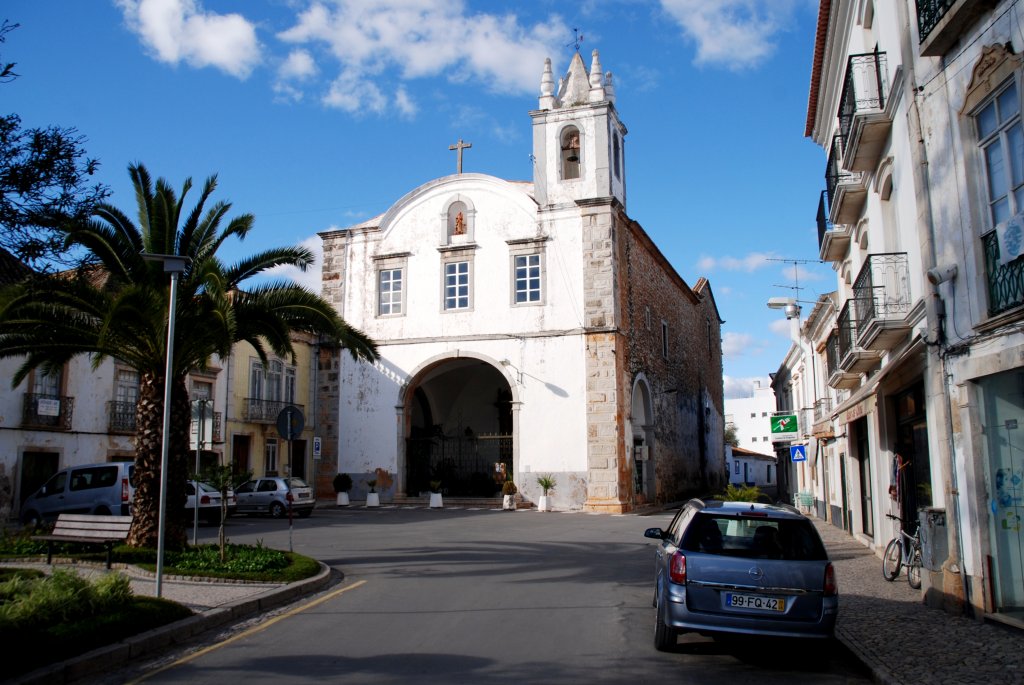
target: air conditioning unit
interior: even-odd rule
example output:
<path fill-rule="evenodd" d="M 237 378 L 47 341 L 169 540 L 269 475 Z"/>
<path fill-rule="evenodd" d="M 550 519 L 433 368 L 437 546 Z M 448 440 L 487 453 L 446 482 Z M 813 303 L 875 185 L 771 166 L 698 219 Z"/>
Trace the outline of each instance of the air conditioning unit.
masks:
<path fill-rule="evenodd" d="M 637 461 L 648 461 L 648 447 L 645 445 L 641 445 L 639 446 L 634 446 L 634 459 Z"/>

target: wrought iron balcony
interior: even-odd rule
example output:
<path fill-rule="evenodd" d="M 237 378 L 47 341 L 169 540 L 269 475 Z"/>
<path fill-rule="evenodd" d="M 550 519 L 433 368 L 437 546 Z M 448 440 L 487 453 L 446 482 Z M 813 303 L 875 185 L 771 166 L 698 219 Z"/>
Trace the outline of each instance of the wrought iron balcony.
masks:
<path fill-rule="evenodd" d="M 290 402 L 258 399 L 259 398 L 243 398 L 243 415 L 248 421 L 258 423 L 275 423 L 280 412 L 284 408 L 290 406 L 296 407 L 303 411 L 304 406 Z"/>
<path fill-rule="evenodd" d="M 842 381 L 842 385 L 829 384 L 833 387 L 849 388 L 859 386 L 859 374 L 868 372 L 879 365 L 882 353 L 864 349 L 859 342 L 860 326 L 856 313 L 856 300 L 848 300 L 841 309 L 837 321 L 838 329 L 839 371 L 855 375 L 856 382 L 851 378 L 836 379 Z"/>
<path fill-rule="evenodd" d="M 882 253 L 869 255 L 853 285 L 855 309 L 855 317 L 858 323 L 858 342 L 864 349 L 880 351 L 890 349 L 910 332 L 910 325 L 907 319 L 912 307 L 907 253 Z"/>
<path fill-rule="evenodd" d="M 108 429 L 110 433 L 119 433 L 132 434 L 136 432 L 136 420 L 137 402 L 111 401 L 107 403 L 108 407 Z"/>
<path fill-rule="evenodd" d="M 818 230 L 820 258 L 825 261 L 835 262 L 843 259 L 849 246 L 850 238 L 850 231 L 847 224 L 834 225 L 829 217 L 828 198 L 828 191 L 821 191 L 816 219 Z"/>
<path fill-rule="evenodd" d="M 869 172 L 875 168 L 892 125 L 892 111 L 886 109 L 889 87 L 886 60 L 886 53 L 877 51 L 870 53 L 857 54 L 849 56 L 839 107 L 839 129 L 844 145 L 842 164 L 849 171 Z"/>
<path fill-rule="evenodd" d="M 917 16 L 921 56 L 942 56 L 955 44 L 957 40 L 983 13 L 996 5 L 998 0 L 917 0 Z"/>
<path fill-rule="evenodd" d="M 24 397 L 23 408 L 22 427 L 63 431 L 67 431 L 71 429 L 74 401 L 73 397 L 31 393 L 26 393 Z"/>
<path fill-rule="evenodd" d="M 842 164 L 843 154 L 843 138 L 836 134 L 830 147 L 825 177 L 826 189 L 824 200 L 827 204 L 828 210 L 827 217 L 833 225 L 846 225 L 856 223 L 860 217 L 865 201 L 867 193 L 864 173 L 847 171 Z M 820 207 L 823 200 L 819 200 Z"/>
<path fill-rule="evenodd" d="M 828 419 L 831 415 L 832 403 L 831 398 L 826 397 L 816 400 L 813 407 L 814 411 L 814 421 L 816 422 Z"/>
<path fill-rule="evenodd" d="M 990 315 L 996 315 L 1024 304 L 1024 259 L 1018 258 L 1005 264 L 1000 264 L 1000 254 L 996 231 L 992 231 L 981 238 L 984 252 L 987 282 L 988 302 L 988 310 Z"/>

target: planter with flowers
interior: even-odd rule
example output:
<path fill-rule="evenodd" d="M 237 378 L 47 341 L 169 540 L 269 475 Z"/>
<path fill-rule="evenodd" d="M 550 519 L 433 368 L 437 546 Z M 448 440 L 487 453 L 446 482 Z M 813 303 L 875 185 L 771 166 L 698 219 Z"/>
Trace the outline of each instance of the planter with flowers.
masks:
<path fill-rule="evenodd" d="M 345 473 L 337 473 L 333 480 L 333 487 L 336 494 L 336 502 L 337 506 L 347 506 L 350 504 L 349 491 L 353 485 L 351 477 Z"/>
<path fill-rule="evenodd" d="M 502 510 L 515 511 L 516 509 L 516 495 L 518 491 L 517 487 L 512 479 L 507 479 L 502 486 L 503 502 Z"/>

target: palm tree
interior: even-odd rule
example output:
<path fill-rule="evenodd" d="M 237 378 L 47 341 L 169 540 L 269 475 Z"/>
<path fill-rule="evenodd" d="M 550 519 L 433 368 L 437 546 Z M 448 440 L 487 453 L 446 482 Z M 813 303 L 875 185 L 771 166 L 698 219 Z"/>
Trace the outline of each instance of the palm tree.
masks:
<path fill-rule="evenodd" d="M 186 179 L 179 197 L 165 179 L 157 179 L 154 190 L 149 172 L 139 163 L 128 167 L 138 202 L 138 226 L 109 202 L 97 205 L 90 220 L 65 227 L 67 247 L 86 250 L 92 265 L 56 276 L 35 278 L 5 290 L 0 298 L 0 357 L 25 357 L 11 383 L 17 387 L 33 369 L 56 370 L 77 354 L 89 354 L 95 369 L 105 358 L 113 358 L 139 371 L 140 388 L 136 419 L 136 484 L 130 545 L 155 548 L 158 534 L 162 418 L 170 280 L 159 260 L 145 259 L 149 255 L 173 255 L 188 259 L 185 270 L 179 277 L 171 379 L 171 421 L 165 545 L 171 549 L 182 548 L 187 541 L 185 512 L 190 405 L 185 380 L 189 370 L 205 368 L 212 355 L 226 356 L 236 342 L 248 341 L 265 364 L 267 347 L 279 356 L 294 357 L 290 332 L 303 331 L 320 336 L 324 342 L 347 348 L 355 359 L 376 360 L 376 344 L 360 331 L 348 325 L 323 298 L 292 283 L 269 282 L 242 289 L 243 282 L 277 265 L 293 265 L 305 270 L 314 257 L 308 249 L 296 247 L 269 249 L 227 266 L 216 255 L 228 238 L 244 239 L 253 226 L 254 217 L 247 213 L 224 222 L 231 205 L 221 201 L 205 207 L 216 186 L 216 176 L 208 178 L 193 209 L 183 218 L 183 202 L 192 184 Z"/>

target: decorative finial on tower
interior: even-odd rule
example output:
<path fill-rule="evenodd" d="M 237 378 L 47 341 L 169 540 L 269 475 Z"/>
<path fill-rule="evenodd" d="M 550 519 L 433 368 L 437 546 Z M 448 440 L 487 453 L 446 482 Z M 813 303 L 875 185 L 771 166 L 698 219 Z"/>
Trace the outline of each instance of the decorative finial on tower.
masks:
<path fill-rule="evenodd" d="M 599 59 L 598 49 L 594 49 L 592 53 L 592 61 L 589 80 L 590 85 L 589 102 L 600 102 L 606 100 L 606 94 L 604 88 L 604 76 Z"/>
<path fill-rule="evenodd" d="M 579 53 L 580 47 L 584 39 L 584 35 L 579 32 L 577 28 L 573 28 L 574 40 L 566 45 L 566 47 L 573 47 L 577 53 Z"/>
<path fill-rule="evenodd" d="M 554 87 L 554 83 L 551 62 L 551 58 L 545 59 L 544 69 L 541 82 L 541 91 L 539 101 L 539 108 L 543 110 L 555 109 Z"/>
<path fill-rule="evenodd" d="M 606 99 L 613 104 L 615 103 L 615 91 L 613 83 L 613 77 L 612 72 L 606 72 L 605 81 L 605 89 Z"/>

